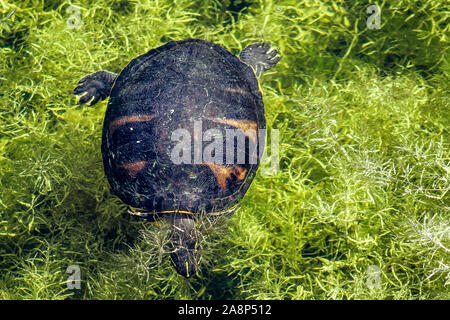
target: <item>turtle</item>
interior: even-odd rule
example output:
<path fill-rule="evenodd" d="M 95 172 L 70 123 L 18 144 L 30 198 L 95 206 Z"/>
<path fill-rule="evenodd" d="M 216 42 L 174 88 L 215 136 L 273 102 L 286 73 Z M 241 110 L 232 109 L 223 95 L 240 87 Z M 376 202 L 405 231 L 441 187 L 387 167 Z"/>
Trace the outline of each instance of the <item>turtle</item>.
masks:
<path fill-rule="evenodd" d="M 78 105 L 90 102 L 91 106 L 109 97 L 103 123 L 101 149 L 104 170 L 112 192 L 130 208 L 129 212 L 139 219 L 169 221 L 172 227 L 170 238 L 171 259 L 177 272 L 187 279 L 197 273 L 199 268 L 198 228 L 195 223 L 201 215 L 213 218 L 222 215 L 232 214 L 250 186 L 258 168 L 265 142 L 266 123 L 262 95 L 257 79 L 266 71 L 275 66 L 281 58 L 279 50 L 271 47 L 270 43 L 258 42 L 249 45 L 243 49 L 238 57 L 222 46 L 202 39 L 185 39 L 177 41 L 170 41 L 131 60 L 119 74 L 103 70 L 88 75 L 82 78 L 72 93 L 80 97 Z"/>

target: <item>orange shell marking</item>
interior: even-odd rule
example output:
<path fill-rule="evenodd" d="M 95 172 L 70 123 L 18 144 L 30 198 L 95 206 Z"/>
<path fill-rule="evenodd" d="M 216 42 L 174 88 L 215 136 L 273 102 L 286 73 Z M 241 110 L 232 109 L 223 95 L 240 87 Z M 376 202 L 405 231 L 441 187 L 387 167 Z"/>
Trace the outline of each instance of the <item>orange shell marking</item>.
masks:
<path fill-rule="evenodd" d="M 153 115 L 131 115 L 133 116 L 128 116 L 120 117 L 111 122 L 110 126 L 109 127 L 109 134 L 112 135 L 115 130 L 122 125 L 129 122 L 143 122 L 151 120 L 156 117 Z"/>
<path fill-rule="evenodd" d="M 218 123 L 226 124 L 239 129 L 255 143 L 256 143 L 256 136 L 258 127 L 256 121 L 246 120 L 228 119 L 212 118 L 211 121 Z"/>
<path fill-rule="evenodd" d="M 143 169 L 147 162 L 148 161 L 137 161 L 139 162 L 128 163 L 121 166 L 121 168 L 125 170 L 128 174 L 130 177 L 135 178 L 138 173 Z"/>
<path fill-rule="evenodd" d="M 252 94 L 246 90 L 244 90 L 240 88 L 224 88 L 223 90 L 228 92 L 239 93 L 247 96 L 252 97 Z"/>
<path fill-rule="evenodd" d="M 206 165 L 211 169 L 215 176 L 219 185 L 222 190 L 226 190 L 227 186 L 225 181 L 229 178 L 231 178 L 231 174 L 232 174 L 240 181 L 244 179 L 246 175 L 247 171 L 247 170 L 239 166 L 227 167 L 221 165 L 209 163 L 204 163 L 204 165 Z"/>

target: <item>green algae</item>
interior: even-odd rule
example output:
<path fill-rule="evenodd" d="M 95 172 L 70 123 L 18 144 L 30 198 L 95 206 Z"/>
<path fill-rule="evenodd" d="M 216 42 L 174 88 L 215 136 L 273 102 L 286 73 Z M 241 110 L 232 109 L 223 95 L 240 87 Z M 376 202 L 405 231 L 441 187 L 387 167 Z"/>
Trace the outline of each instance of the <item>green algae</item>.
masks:
<path fill-rule="evenodd" d="M 448 299 L 449 271 L 449 120 L 448 5 L 443 1 L 287 1 L 76 1 L 0 1 L 0 299 Z M 191 280 L 182 279 L 171 267 L 164 248 L 167 236 L 165 229 L 132 220 L 123 204 L 111 194 L 103 172 L 100 149 L 101 129 L 106 101 L 91 108 L 77 106 L 75 97 L 69 93 L 84 75 L 102 69 L 118 72 L 130 59 L 168 41 L 193 37 L 213 41 L 236 53 L 252 42 L 269 41 L 281 49 L 282 61 L 260 79 L 269 128 L 279 129 L 279 169 L 274 175 L 258 175 L 232 219 L 220 222 L 204 241 L 204 265 L 199 275 Z M 381 28 L 368 29 L 366 7 L 375 4 L 381 8 Z M 67 289 L 68 266 L 79 265 L 81 273 L 81 290 Z M 369 285 L 371 265 L 379 269 L 376 285 Z"/>

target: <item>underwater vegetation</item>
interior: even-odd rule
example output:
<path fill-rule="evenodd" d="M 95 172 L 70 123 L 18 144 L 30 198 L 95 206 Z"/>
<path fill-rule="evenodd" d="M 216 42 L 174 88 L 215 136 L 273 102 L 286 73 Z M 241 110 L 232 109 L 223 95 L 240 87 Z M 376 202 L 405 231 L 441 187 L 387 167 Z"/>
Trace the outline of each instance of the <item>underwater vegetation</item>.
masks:
<path fill-rule="evenodd" d="M 449 2 L 428 0 L 356 1 L 332 0 L 254 0 L 42 1 L 0 1 L 0 299 L 449 299 L 450 274 L 449 173 L 450 82 L 449 77 Z M 118 73 L 131 59 L 169 41 L 195 37 L 219 44 L 236 54 L 252 42 L 265 41 L 280 49 L 283 59 L 260 78 L 268 127 L 279 131 L 279 168 L 270 174 L 259 173 L 233 216 L 202 227 L 205 236 L 201 244 L 203 263 L 197 276 L 187 280 L 176 273 L 167 256 L 168 228 L 133 219 L 122 202 L 112 194 L 103 171 L 101 151 L 101 131 L 107 100 L 92 107 L 80 106 L 70 93 L 80 78 L 99 69 Z M 70 282 L 79 275 L 81 282 Z"/>

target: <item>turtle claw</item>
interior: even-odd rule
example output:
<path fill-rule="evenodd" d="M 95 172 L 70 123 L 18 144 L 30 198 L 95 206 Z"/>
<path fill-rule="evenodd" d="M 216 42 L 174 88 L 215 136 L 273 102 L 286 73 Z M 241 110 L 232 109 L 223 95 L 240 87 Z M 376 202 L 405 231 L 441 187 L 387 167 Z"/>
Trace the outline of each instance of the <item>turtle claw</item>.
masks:
<path fill-rule="evenodd" d="M 102 97 L 100 94 L 97 94 L 97 90 L 95 88 L 91 88 L 84 92 L 86 92 L 80 99 L 78 103 L 79 105 L 84 104 L 88 102 L 93 98 L 94 98 L 90 104 L 90 106 L 91 106 L 97 103 Z"/>
<path fill-rule="evenodd" d="M 257 77 L 258 77 L 264 72 L 275 66 L 281 58 L 281 56 L 277 56 L 279 49 L 274 49 L 270 46 L 270 42 L 262 42 L 264 43 L 257 42 L 247 47 L 242 51 L 240 55 L 240 59 L 244 62 L 252 66 L 255 72 Z"/>
<path fill-rule="evenodd" d="M 99 101 L 106 99 L 109 95 L 112 86 L 117 76 L 116 74 L 106 71 L 99 71 L 92 74 L 88 75 L 84 77 L 79 81 L 77 87 L 70 93 L 77 95 L 83 95 L 80 99 L 78 103 L 79 105 L 84 104 L 88 102 L 93 99 L 89 106 L 91 106 L 95 104 Z"/>

